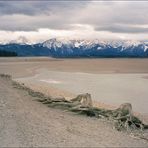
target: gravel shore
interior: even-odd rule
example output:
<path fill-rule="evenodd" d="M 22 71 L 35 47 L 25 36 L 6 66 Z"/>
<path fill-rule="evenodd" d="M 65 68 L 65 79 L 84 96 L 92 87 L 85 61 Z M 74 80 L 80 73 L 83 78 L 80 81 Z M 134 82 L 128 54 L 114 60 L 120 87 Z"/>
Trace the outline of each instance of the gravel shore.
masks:
<path fill-rule="evenodd" d="M 132 137 L 128 134 L 123 132 L 116 131 L 110 123 L 106 121 L 93 118 L 89 118 L 84 116 L 82 116 L 56 109 L 50 108 L 36 101 L 34 97 L 29 96 L 25 91 L 19 90 L 13 87 L 10 81 L 2 78 L 0 78 L 0 147 L 147 147 L 148 143 L 144 140 L 140 139 L 136 139 Z"/>
<path fill-rule="evenodd" d="M 28 93 L 22 90 L 17 89 L 13 87 L 10 80 L 4 78 L 0 78 L 0 147 L 148 147 L 148 143 L 145 139 L 140 139 L 126 132 L 120 132 L 114 129 L 112 124 L 108 121 L 102 119 L 100 120 L 93 118 L 83 116 L 57 109 L 47 107 L 47 106 L 37 102 L 35 97 L 31 97 Z M 120 59 L 117 65 L 117 59 L 113 60 L 86 60 L 60 60 L 44 58 L 24 58 L 18 59 L 12 58 L 0 58 L 0 69 L 1 73 L 11 74 L 13 78 L 20 78 L 29 76 L 34 76 L 39 68 L 45 68 L 49 70 L 66 71 L 70 71 L 100 73 L 110 73 L 114 72 L 123 73 L 136 73 L 140 72 L 144 73 L 148 73 L 148 69 L 146 68 L 148 60 L 144 59 L 142 60 L 138 59 L 129 61 L 128 59 Z M 68 92 L 64 92 L 53 87 L 48 88 L 41 86 L 48 94 L 55 96 L 59 94 L 70 96 L 68 97 L 75 95 Z M 42 91 L 38 85 L 32 86 L 32 88 L 36 87 L 36 89 Z M 104 67 L 98 67 L 103 64 L 104 62 Z M 148 132 L 146 131 L 145 135 L 148 135 Z"/>

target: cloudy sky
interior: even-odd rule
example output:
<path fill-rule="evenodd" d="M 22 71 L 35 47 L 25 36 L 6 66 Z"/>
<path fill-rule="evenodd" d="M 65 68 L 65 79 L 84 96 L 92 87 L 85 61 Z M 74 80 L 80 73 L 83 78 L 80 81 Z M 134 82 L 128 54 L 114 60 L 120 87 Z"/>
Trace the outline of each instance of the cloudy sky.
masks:
<path fill-rule="evenodd" d="M 26 37 L 32 43 L 43 41 L 55 37 L 78 38 L 87 38 L 91 39 L 95 38 L 102 39 L 120 39 L 143 40 L 148 40 L 148 2 L 144 1 L 143 2 L 133 1 L 74 1 L 68 0 L 70 1 L 0 1 L 0 42 L 6 42 L 20 38 Z"/>

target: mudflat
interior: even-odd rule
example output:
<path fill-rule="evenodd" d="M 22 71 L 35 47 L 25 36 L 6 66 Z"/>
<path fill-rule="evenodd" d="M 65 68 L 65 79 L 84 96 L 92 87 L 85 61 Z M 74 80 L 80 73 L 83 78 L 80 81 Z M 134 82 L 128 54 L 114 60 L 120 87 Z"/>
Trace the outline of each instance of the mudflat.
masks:
<path fill-rule="evenodd" d="M 93 99 L 103 104 L 104 103 L 110 105 L 110 104 L 119 106 L 118 105 L 125 102 L 129 102 L 133 104 L 134 109 L 139 112 L 144 113 L 148 113 L 147 106 L 148 105 L 147 98 L 148 95 L 147 90 L 148 64 L 148 59 L 144 58 L 139 59 L 135 58 L 132 59 L 128 58 L 117 58 L 113 59 L 109 58 L 105 59 L 57 59 L 45 57 L 21 57 L 19 58 L 0 58 L 0 69 L 1 73 L 10 74 L 15 79 L 38 91 L 41 91 L 50 95 L 59 96 L 63 96 L 68 98 L 78 94 L 87 92 L 92 94 Z"/>
<path fill-rule="evenodd" d="M 134 59 L 126 58 L 117 58 L 111 59 L 113 58 L 91 59 L 57 59 L 45 57 L 20 57 L 18 58 L 0 58 L 0 71 L 3 72 L 11 73 L 14 77 L 20 76 L 20 77 L 33 74 L 34 73 L 36 69 L 42 68 L 46 68 L 47 70 L 62 71 L 80 72 L 93 73 L 148 73 L 148 59 L 146 58 L 132 58 Z"/>

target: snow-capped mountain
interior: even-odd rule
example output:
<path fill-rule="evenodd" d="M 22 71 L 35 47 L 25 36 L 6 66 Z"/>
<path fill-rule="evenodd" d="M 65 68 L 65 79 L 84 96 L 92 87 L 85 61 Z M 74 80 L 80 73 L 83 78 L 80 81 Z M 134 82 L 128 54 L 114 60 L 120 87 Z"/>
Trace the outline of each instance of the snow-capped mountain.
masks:
<path fill-rule="evenodd" d="M 104 41 L 96 39 L 95 40 L 75 39 L 56 38 L 50 39 L 42 43 L 35 44 L 29 45 L 31 44 L 26 44 L 27 41 L 23 38 L 21 38 L 20 41 L 16 42 L 3 45 L 0 45 L 0 50 L 13 51 L 14 51 L 20 56 L 42 56 L 63 57 L 148 57 L 148 42 L 141 41 L 121 40 L 109 40 Z M 26 42 L 25 43 L 19 42 L 22 41 Z"/>
<path fill-rule="evenodd" d="M 44 42 L 43 43 L 43 47 L 46 47 L 50 49 L 51 48 L 61 48 L 63 46 L 67 46 L 69 48 L 77 48 L 84 47 L 84 49 L 89 49 L 94 47 L 97 46 L 103 47 L 103 48 L 107 47 L 111 46 L 109 47 L 116 48 L 123 47 L 124 49 L 132 47 L 135 47 L 141 45 L 147 45 L 148 43 L 143 42 L 139 41 L 125 40 L 126 41 L 122 40 L 111 40 L 105 41 L 94 39 L 96 40 L 67 40 L 69 39 L 65 40 L 64 38 L 64 40 L 60 38 L 61 39 L 54 38 L 49 40 L 48 40 Z"/>
<path fill-rule="evenodd" d="M 100 56 L 104 57 L 108 57 L 112 56 L 113 57 L 123 56 L 143 57 L 148 56 L 148 43 L 147 43 L 140 41 L 132 41 L 128 40 L 124 41 L 125 40 L 113 41 L 103 41 L 95 39 L 96 40 L 75 40 L 51 39 L 42 43 L 42 46 L 49 49 L 53 54 L 54 56 L 59 57 L 77 56 L 94 57 L 100 57 Z"/>

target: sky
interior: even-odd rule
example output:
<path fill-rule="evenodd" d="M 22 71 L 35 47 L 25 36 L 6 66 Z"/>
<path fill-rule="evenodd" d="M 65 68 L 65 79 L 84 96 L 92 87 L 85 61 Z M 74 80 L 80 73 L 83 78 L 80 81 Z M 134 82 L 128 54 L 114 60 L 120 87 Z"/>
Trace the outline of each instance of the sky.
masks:
<path fill-rule="evenodd" d="M 0 43 L 9 42 L 15 40 L 27 40 L 31 43 L 35 43 L 44 41 L 54 37 L 78 39 L 85 38 L 83 39 L 118 40 L 120 39 L 125 40 L 148 40 L 148 1 L 78 1 L 74 1 L 70 0 L 64 1 L 61 0 L 57 1 L 23 1 L 0 1 Z"/>

